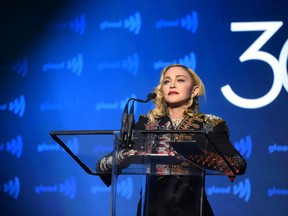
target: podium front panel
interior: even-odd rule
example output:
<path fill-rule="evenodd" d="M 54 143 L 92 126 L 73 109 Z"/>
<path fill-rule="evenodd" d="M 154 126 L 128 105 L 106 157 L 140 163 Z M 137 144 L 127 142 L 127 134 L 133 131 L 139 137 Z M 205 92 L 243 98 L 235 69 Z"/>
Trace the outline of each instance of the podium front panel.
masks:
<path fill-rule="evenodd" d="M 138 210 L 137 215 L 141 216 L 156 215 L 167 215 L 171 213 L 166 211 L 186 211 L 193 215 L 202 215 L 205 174 L 205 169 L 204 167 L 189 160 L 189 156 L 193 155 L 200 156 L 204 156 L 207 143 L 204 136 L 202 138 L 203 143 L 197 143 L 191 134 L 184 140 L 174 139 L 177 137 L 182 137 L 183 133 L 179 132 L 175 132 L 165 131 L 161 133 L 154 131 L 134 131 L 133 138 L 129 144 L 130 148 L 126 148 L 121 145 L 115 146 L 115 153 L 114 158 L 123 157 L 123 151 L 126 158 L 123 163 L 114 163 L 113 175 L 116 179 L 122 175 L 135 175 L 144 176 L 140 179 L 142 186 L 139 196 Z M 115 193 L 113 202 L 116 203 L 115 210 L 115 215 L 123 211 L 123 207 L 117 204 L 121 198 Z M 117 187 L 113 190 L 117 191 Z"/>
<path fill-rule="evenodd" d="M 171 198 L 171 200 L 180 198 L 179 202 L 175 204 L 175 208 L 181 208 L 181 202 L 189 202 L 189 209 L 186 209 L 193 215 L 202 215 L 203 211 L 203 201 L 205 181 L 205 174 L 218 175 L 222 173 L 213 169 L 209 169 L 196 158 L 207 159 L 206 151 L 207 145 L 212 145 L 206 135 L 200 131 L 134 131 L 131 142 L 128 149 L 125 144 L 121 142 L 121 137 L 119 131 L 111 130 L 81 131 L 53 131 L 49 133 L 55 141 L 83 168 L 86 173 L 102 177 L 105 176 L 110 176 L 111 181 L 110 216 L 118 215 L 120 209 L 126 208 L 127 204 L 120 195 L 127 192 L 127 185 L 121 185 L 121 181 L 122 176 L 130 176 L 134 178 L 126 178 L 138 189 L 132 193 L 139 193 L 139 205 L 131 207 L 135 210 L 135 215 L 144 216 L 161 213 L 156 211 L 165 211 L 165 207 L 158 201 L 165 198 L 168 204 Z M 96 163 L 108 155 L 111 160 L 111 170 L 107 171 L 96 170 Z M 181 196 L 176 196 L 179 192 L 183 193 L 186 199 L 181 201 Z M 116 158 L 125 158 L 119 163 Z M 176 189 L 186 186 L 183 191 Z M 230 173 L 229 166 L 224 167 Z M 176 187 L 175 191 L 170 189 Z M 223 159 L 224 163 L 228 160 Z"/>

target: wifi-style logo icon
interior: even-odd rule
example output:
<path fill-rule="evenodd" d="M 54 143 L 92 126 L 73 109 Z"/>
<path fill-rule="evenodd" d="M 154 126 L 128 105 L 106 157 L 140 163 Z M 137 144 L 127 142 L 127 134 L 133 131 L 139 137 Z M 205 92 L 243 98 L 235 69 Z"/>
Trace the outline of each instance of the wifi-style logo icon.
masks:
<path fill-rule="evenodd" d="M 74 56 L 71 60 L 68 60 L 66 65 L 68 70 L 72 72 L 72 73 L 78 75 L 76 76 L 80 76 L 82 74 L 83 68 L 83 58 L 82 54 L 78 54 L 75 58 Z"/>
<path fill-rule="evenodd" d="M 123 197 L 124 197 L 128 200 L 130 200 L 132 196 L 133 192 L 133 182 L 131 178 L 129 177 L 125 178 L 127 179 L 122 180 L 117 183 L 117 193 L 118 193 Z"/>
<path fill-rule="evenodd" d="M 4 183 L 4 193 L 8 194 L 9 196 L 14 198 L 16 200 L 18 199 L 20 192 L 20 181 L 18 177 L 14 177 L 14 179 L 10 180 L 6 183 Z"/>
<path fill-rule="evenodd" d="M 81 36 L 84 35 L 85 30 L 86 26 L 86 19 L 84 14 L 82 14 L 78 17 L 77 17 L 72 21 L 70 21 L 69 25 L 70 29 L 75 31 L 75 32 L 80 34 Z"/>
<path fill-rule="evenodd" d="M 12 64 L 12 70 L 16 72 L 18 73 L 16 74 L 20 74 L 23 78 L 27 73 L 28 69 L 28 61 L 27 57 L 23 57 L 22 59 L 18 59 L 17 61 Z"/>
<path fill-rule="evenodd" d="M 17 157 L 18 158 L 20 158 L 22 153 L 23 145 L 23 143 L 22 136 L 18 135 L 17 137 L 12 139 L 11 141 L 6 143 L 6 151 L 11 153 L 13 155 Z"/>
<path fill-rule="evenodd" d="M 182 58 L 179 59 L 178 62 L 183 65 L 187 65 L 185 66 L 192 68 L 194 71 L 196 68 L 196 57 L 195 53 L 191 52 L 191 53 L 187 55 Z"/>
<path fill-rule="evenodd" d="M 193 33 L 196 33 L 198 28 L 198 15 L 196 11 L 191 12 L 193 13 L 187 15 L 183 18 L 181 18 L 181 27 Z"/>
<path fill-rule="evenodd" d="M 71 199 L 74 199 L 76 195 L 77 188 L 77 184 L 76 179 L 75 177 L 71 177 L 71 178 L 60 184 L 59 185 L 59 192 L 64 194 L 67 197 Z"/>
<path fill-rule="evenodd" d="M 240 154 L 244 156 L 246 159 L 250 158 L 252 151 L 252 140 L 250 135 L 245 136 L 247 137 L 241 139 L 241 140 L 237 142 L 236 141 L 234 145 L 237 150 L 238 150 Z"/>
<path fill-rule="evenodd" d="M 127 57 L 126 59 L 122 60 L 122 68 L 126 70 L 132 74 L 132 75 L 136 76 L 138 74 L 139 66 L 139 57 L 137 53 L 135 53 L 132 55 Z"/>
<path fill-rule="evenodd" d="M 131 33 L 132 32 L 137 35 L 140 32 L 142 23 L 141 18 L 141 17 L 140 13 L 137 12 L 133 15 L 129 16 L 129 18 L 125 19 L 124 22 L 124 28 L 128 29 Z"/>
<path fill-rule="evenodd" d="M 18 98 L 17 98 L 13 101 L 9 102 L 9 111 L 13 112 L 14 114 L 20 116 L 18 117 L 23 117 L 25 110 L 26 104 L 24 95 L 22 95 Z"/>
<path fill-rule="evenodd" d="M 249 179 L 247 177 L 245 180 L 240 182 L 236 185 L 233 186 L 233 194 L 244 200 L 246 202 L 248 202 L 250 198 L 251 194 L 251 184 Z"/>

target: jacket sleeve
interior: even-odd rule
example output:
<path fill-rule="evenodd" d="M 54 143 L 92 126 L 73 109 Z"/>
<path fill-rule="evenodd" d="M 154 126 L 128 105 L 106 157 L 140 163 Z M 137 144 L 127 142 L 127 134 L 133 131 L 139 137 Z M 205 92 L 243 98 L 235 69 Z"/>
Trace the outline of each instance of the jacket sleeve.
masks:
<path fill-rule="evenodd" d="M 229 136 L 230 135 L 228 127 L 225 121 L 223 119 L 223 121 L 216 125 L 211 133 L 208 133 L 208 135 L 211 139 L 213 145 L 210 145 L 211 152 L 216 152 L 214 146 L 223 154 L 232 166 L 236 171 L 238 175 L 244 174 L 246 170 L 247 164 L 245 160 L 235 147 L 234 147 L 230 141 Z M 222 162 L 223 158 L 219 158 L 220 163 L 224 163 Z M 214 148 L 215 150 L 212 150 Z M 225 164 L 226 166 L 226 161 Z"/>
<path fill-rule="evenodd" d="M 111 184 L 112 178 L 111 174 L 112 168 L 112 161 L 113 157 L 111 152 L 110 154 L 105 156 L 96 162 L 96 171 L 100 173 L 99 176 L 106 186 L 109 187 Z"/>
<path fill-rule="evenodd" d="M 103 157 L 99 160 L 96 163 L 96 171 L 100 173 L 102 173 L 98 175 L 108 188 L 111 184 L 111 173 L 113 164 L 113 152 L 112 152 L 107 155 Z M 130 162 L 129 157 L 129 151 L 132 149 L 120 149 L 120 150 L 117 155 L 116 161 L 117 165 L 117 168 L 121 169 L 126 168 L 128 167 Z M 135 125 L 135 129 L 138 130 L 145 130 L 145 123 L 147 123 L 147 117 L 143 115 L 141 115 L 138 120 L 138 121 Z"/>
<path fill-rule="evenodd" d="M 103 157 L 99 160 L 96 163 L 96 171 L 100 173 L 99 175 L 101 179 L 106 185 L 106 186 L 110 186 L 111 184 L 111 175 L 113 164 L 113 152 L 112 152 L 107 155 Z M 127 168 L 129 166 L 130 162 L 131 153 L 130 152 L 134 150 L 128 149 L 125 148 L 121 149 L 117 152 L 116 159 L 117 169 L 119 170 Z"/>
<path fill-rule="evenodd" d="M 236 176 L 231 172 L 231 170 L 221 155 L 222 154 L 226 158 L 237 173 L 238 176 L 245 173 L 247 165 L 245 160 L 239 152 L 235 148 L 230 141 L 229 136 L 229 132 L 228 127 L 226 123 L 223 119 L 218 118 L 217 121 L 206 122 L 206 128 L 208 128 L 206 132 L 207 136 L 209 139 L 209 143 L 207 147 L 204 151 L 204 155 L 192 156 L 189 159 L 192 161 L 202 165 L 206 168 L 219 171 L 228 176 L 232 181 Z"/>

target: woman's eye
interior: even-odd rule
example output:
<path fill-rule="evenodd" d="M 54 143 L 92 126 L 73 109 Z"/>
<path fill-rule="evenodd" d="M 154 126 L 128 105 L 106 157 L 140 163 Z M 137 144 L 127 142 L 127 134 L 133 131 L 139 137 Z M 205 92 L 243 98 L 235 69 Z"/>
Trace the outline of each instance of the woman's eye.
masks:
<path fill-rule="evenodd" d="M 177 82 L 185 82 L 185 80 L 183 79 L 178 79 Z"/>
<path fill-rule="evenodd" d="M 169 83 L 169 80 L 164 80 L 163 83 L 164 85 Z"/>

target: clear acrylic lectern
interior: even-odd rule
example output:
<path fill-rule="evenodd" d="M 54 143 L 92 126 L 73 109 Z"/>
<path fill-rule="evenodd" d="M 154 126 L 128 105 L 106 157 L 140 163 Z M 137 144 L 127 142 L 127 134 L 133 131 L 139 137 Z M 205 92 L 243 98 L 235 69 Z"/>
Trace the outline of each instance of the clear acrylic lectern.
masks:
<path fill-rule="evenodd" d="M 194 181 L 193 194 L 198 199 L 190 215 L 202 215 L 203 199 L 205 184 L 205 175 L 214 175 L 225 174 L 231 176 L 236 176 L 237 174 L 227 159 L 211 141 L 205 132 L 192 130 L 182 131 L 162 131 L 156 130 L 133 131 L 133 136 L 130 147 L 126 148 L 121 143 L 121 139 L 119 131 L 115 130 L 81 130 L 73 131 L 51 131 L 50 134 L 53 139 L 82 167 L 86 173 L 110 179 L 111 183 L 110 210 L 110 216 L 118 216 L 118 210 L 117 203 L 120 199 L 117 196 L 117 180 L 119 175 L 124 175 L 141 176 L 140 181 L 142 186 L 141 190 L 142 197 L 140 203 L 140 215 L 149 215 L 149 197 L 158 191 L 150 191 L 150 180 L 158 176 L 188 176 Z M 224 161 L 226 165 L 222 165 L 221 172 L 205 166 L 200 162 L 207 157 L 206 150 L 210 144 Z M 112 155 L 112 167 L 109 173 L 96 170 L 96 164 L 102 158 L 108 155 Z M 120 163 L 116 163 L 119 152 L 124 151 L 128 152 L 127 157 Z"/>

